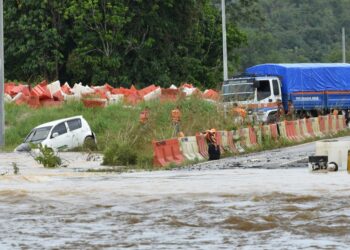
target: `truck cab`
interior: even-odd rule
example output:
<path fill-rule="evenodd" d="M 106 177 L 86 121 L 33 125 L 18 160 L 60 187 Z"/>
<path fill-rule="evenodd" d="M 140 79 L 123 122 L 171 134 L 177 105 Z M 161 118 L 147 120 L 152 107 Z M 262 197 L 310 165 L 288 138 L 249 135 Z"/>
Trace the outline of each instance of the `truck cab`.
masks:
<path fill-rule="evenodd" d="M 222 89 L 222 98 L 224 105 L 229 107 L 235 103 L 247 109 L 248 113 L 252 115 L 256 119 L 261 122 L 269 122 L 275 120 L 278 108 L 278 103 L 282 100 L 281 83 L 280 79 L 275 76 L 243 76 L 241 77 L 235 77 L 224 82 Z"/>

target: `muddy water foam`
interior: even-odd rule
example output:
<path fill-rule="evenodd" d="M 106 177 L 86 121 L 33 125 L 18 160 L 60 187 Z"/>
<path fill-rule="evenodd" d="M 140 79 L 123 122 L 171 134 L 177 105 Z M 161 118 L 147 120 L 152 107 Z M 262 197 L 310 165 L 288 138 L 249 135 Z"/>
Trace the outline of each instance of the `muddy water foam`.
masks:
<path fill-rule="evenodd" d="M 303 249 L 307 248 L 346 249 L 350 242 L 349 232 L 350 226 L 350 177 L 347 173 L 313 174 L 304 169 L 267 170 L 248 169 L 236 169 L 232 170 L 187 172 L 187 171 L 99 175 L 74 173 L 65 176 L 43 175 L 14 176 L 10 175 L 0 177 L 0 249 L 115 249 L 122 248 L 153 249 L 231 249 L 235 248 L 250 249 Z"/>

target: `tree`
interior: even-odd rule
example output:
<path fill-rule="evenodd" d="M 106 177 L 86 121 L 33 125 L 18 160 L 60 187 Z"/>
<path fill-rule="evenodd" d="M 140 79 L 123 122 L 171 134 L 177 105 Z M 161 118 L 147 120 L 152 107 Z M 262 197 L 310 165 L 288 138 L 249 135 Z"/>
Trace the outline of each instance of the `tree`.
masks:
<path fill-rule="evenodd" d="M 57 79 L 59 76 L 59 71 L 64 63 L 64 57 L 63 53 L 66 33 L 65 30 L 65 24 L 62 17 L 64 8 L 67 1 L 63 0 L 47 0 L 43 1 L 28 0 L 24 1 L 4 1 L 4 23 L 5 65 L 6 79 L 14 79 L 32 81 L 42 78 L 51 79 Z"/>

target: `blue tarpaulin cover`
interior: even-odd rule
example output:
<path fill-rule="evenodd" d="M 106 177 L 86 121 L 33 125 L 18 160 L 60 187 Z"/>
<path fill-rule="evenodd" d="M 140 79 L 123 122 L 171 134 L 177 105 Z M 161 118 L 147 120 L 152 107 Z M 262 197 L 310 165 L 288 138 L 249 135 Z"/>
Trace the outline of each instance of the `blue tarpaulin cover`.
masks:
<path fill-rule="evenodd" d="M 297 64 L 263 64 L 254 66 L 247 69 L 245 73 L 260 75 L 272 75 L 282 77 L 282 92 L 285 94 L 289 94 L 294 92 L 307 91 L 331 91 L 339 90 L 337 91 L 350 90 L 350 64 L 342 63 L 301 63 Z"/>

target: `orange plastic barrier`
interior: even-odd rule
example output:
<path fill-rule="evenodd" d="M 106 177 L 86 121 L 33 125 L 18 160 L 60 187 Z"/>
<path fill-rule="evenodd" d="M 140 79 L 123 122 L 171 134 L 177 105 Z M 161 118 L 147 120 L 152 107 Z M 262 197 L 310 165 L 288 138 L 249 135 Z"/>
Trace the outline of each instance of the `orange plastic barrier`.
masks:
<path fill-rule="evenodd" d="M 40 101 L 38 96 L 29 96 L 27 102 L 28 105 L 33 108 L 39 108 L 40 106 Z"/>
<path fill-rule="evenodd" d="M 146 87 L 140 90 L 139 89 L 139 93 L 142 97 L 148 94 L 157 89 L 157 87 L 153 84 L 151 85 Z"/>
<path fill-rule="evenodd" d="M 40 100 L 47 99 L 52 99 L 52 96 L 47 86 L 47 81 L 45 80 L 37 85 L 31 90 L 31 94 L 35 96 L 39 97 Z"/>
<path fill-rule="evenodd" d="M 18 94 L 18 93 L 22 93 L 27 96 L 31 95 L 30 94 L 30 92 L 28 86 L 27 86 L 20 84 L 17 86 L 15 86 L 11 89 L 9 94 L 13 97 L 14 96 Z"/>
<path fill-rule="evenodd" d="M 202 134 L 197 133 L 196 135 L 196 139 L 199 151 L 199 152 L 203 157 L 208 159 L 209 158 L 208 153 L 208 146 L 204 135 Z"/>
<path fill-rule="evenodd" d="M 184 158 L 182 154 L 181 155 L 180 147 L 178 139 L 174 138 L 176 139 L 172 139 L 160 141 L 154 141 L 152 142 L 154 151 L 154 157 L 153 162 L 154 166 L 158 166 L 162 167 L 166 166 L 171 163 L 181 164 L 183 162 Z"/>
<path fill-rule="evenodd" d="M 295 125 L 294 121 L 285 121 L 286 132 L 288 139 L 289 139 L 293 141 L 300 141 L 301 138 L 298 137 L 296 132 Z"/>
<path fill-rule="evenodd" d="M 253 127 L 249 127 L 249 134 L 250 142 L 252 145 L 256 145 L 257 143 L 257 136 L 255 132 Z"/>
<path fill-rule="evenodd" d="M 61 85 L 61 89 L 63 92 L 64 93 L 68 95 L 68 94 L 72 94 L 71 88 L 70 87 L 68 83 L 65 83 L 62 87 Z"/>
<path fill-rule="evenodd" d="M 324 117 L 323 116 L 319 116 L 319 128 L 321 133 L 324 134 L 328 134 L 328 131 L 326 131 L 326 122 Z"/>
<path fill-rule="evenodd" d="M 310 137 L 312 136 L 308 133 L 306 125 L 306 120 L 304 119 L 299 119 L 298 121 L 300 133 L 303 138 L 305 139 Z"/>
<path fill-rule="evenodd" d="M 19 93 L 14 97 L 13 101 L 14 100 L 17 105 L 26 104 L 27 104 L 28 99 L 27 95 L 26 97 L 23 93 Z"/>
<path fill-rule="evenodd" d="M 91 108 L 100 107 L 105 107 L 107 102 L 107 100 L 105 99 L 82 99 L 82 101 L 85 107 Z"/>
<path fill-rule="evenodd" d="M 64 101 L 64 97 L 61 90 L 57 91 L 57 92 L 53 94 L 53 97 L 55 101 Z"/>
<path fill-rule="evenodd" d="M 10 95 L 11 91 L 16 85 L 17 84 L 10 82 L 12 83 L 5 83 L 4 86 L 4 93 Z"/>
<path fill-rule="evenodd" d="M 271 135 L 274 140 L 277 140 L 278 138 L 278 133 L 277 124 L 270 124 Z"/>
<path fill-rule="evenodd" d="M 129 94 L 131 95 L 126 95 L 124 100 L 126 100 L 124 101 L 128 104 L 135 105 L 142 101 L 143 101 L 142 97 L 141 97 L 137 94 Z"/>
<path fill-rule="evenodd" d="M 296 136 L 298 137 L 299 141 L 301 141 L 305 139 L 305 138 L 301 131 L 299 124 L 299 120 L 295 120 L 293 121 L 294 125 L 294 130 L 295 128 Z"/>
<path fill-rule="evenodd" d="M 239 152 L 237 148 L 234 143 L 233 135 L 232 131 L 227 131 L 227 136 L 228 146 L 231 152 L 236 153 L 238 153 Z"/>
<path fill-rule="evenodd" d="M 218 131 L 216 134 L 216 141 L 220 148 L 221 153 L 223 153 L 225 150 L 224 146 L 223 146 L 221 133 Z"/>
<path fill-rule="evenodd" d="M 44 107 L 58 107 L 62 105 L 63 103 L 63 101 L 50 100 L 48 99 L 46 100 L 40 100 L 40 105 Z"/>
<path fill-rule="evenodd" d="M 308 134 L 309 134 L 313 137 L 315 137 L 315 134 L 312 127 L 312 121 L 309 117 L 309 119 L 305 119 L 306 126 Z"/>
<path fill-rule="evenodd" d="M 210 89 L 206 91 L 202 94 L 202 97 L 206 99 L 217 100 L 219 99 L 219 93 L 214 90 Z"/>
<path fill-rule="evenodd" d="M 179 95 L 179 90 L 177 89 L 163 89 L 162 87 L 161 91 L 161 95 L 160 100 L 163 101 L 176 101 Z"/>

